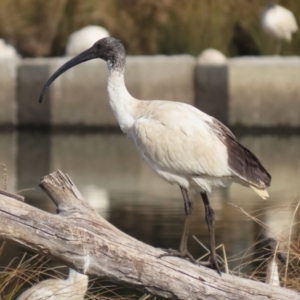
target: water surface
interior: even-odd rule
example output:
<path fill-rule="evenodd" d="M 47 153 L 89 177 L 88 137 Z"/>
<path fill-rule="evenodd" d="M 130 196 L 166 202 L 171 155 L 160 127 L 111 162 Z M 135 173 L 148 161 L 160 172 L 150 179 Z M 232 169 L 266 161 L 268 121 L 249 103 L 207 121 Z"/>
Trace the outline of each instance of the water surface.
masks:
<path fill-rule="evenodd" d="M 8 167 L 8 189 L 25 196 L 26 202 L 44 210 L 55 213 L 55 206 L 38 186 L 40 178 L 58 169 L 70 176 L 83 195 L 100 214 L 117 227 L 128 234 L 150 245 L 163 248 L 178 248 L 183 227 L 184 213 L 180 189 L 163 181 L 141 160 L 131 140 L 122 134 L 110 133 L 57 133 L 53 134 L 35 131 L 0 132 L 0 161 Z M 225 244 L 227 257 L 240 256 L 259 239 L 273 233 L 287 234 L 291 224 L 294 205 L 288 204 L 298 202 L 300 170 L 299 162 L 300 136 L 295 135 L 287 136 L 265 135 L 263 136 L 245 136 L 238 139 L 256 154 L 273 177 L 272 186 L 269 191 L 271 197 L 265 201 L 261 200 L 252 190 L 235 184 L 231 188 L 212 192 L 209 197 L 216 214 L 216 244 Z M 196 236 L 204 245 L 208 246 L 209 240 L 206 224 L 204 218 L 204 211 L 200 195 L 193 195 L 195 206 L 191 234 Z M 232 203 L 257 216 L 271 228 L 268 234 L 258 225 L 228 203 Z M 22 249 L 11 244 L 0 260 L 0 265 L 5 265 L 16 255 L 20 256 Z M 195 257 L 203 255 L 206 251 L 191 237 L 189 243 L 190 250 Z M 230 262 L 230 269 L 235 268 L 241 263 L 240 259 Z M 300 218 L 298 213 L 294 222 Z"/>

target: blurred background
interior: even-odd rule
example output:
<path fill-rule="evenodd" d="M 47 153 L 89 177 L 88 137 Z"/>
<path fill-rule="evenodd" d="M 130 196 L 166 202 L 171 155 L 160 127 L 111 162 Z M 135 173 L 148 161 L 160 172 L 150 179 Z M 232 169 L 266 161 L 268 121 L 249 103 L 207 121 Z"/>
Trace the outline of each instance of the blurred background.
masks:
<path fill-rule="evenodd" d="M 225 246 L 225 254 L 219 249 L 217 253 L 228 261 L 229 269 L 238 274 L 254 274 L 259 264 L 258 241 L 270 237 L 277 239 L 294 247 L 292 253 L 296 266 L 299 260 L 299 214 L 300 142 L 300 86 L 299 82 L 300 60 L 300 39 L 299 32 L 293 34 L 291 42 L 283 42 L 281 56 L 274 56 L 274 40 L 262 30 L 260 22 L 261 15 L 269 1 L 265 0 L 151 0 L 0 0 L 0 37 L 14 47 L 23 59 L 0 57 L 0 187 L 24 196 L 27 203 L 51 213 L 56 213 L 54 203 L 38 188 L 39 178 L 58 169 L 69 175 L 88 202 L 106 219 L 124 232 L 154 247 L 178 249 L 184 218 L 183 202 L 179 188 L 168 184 L 158 177 L 140 158 L 131 140 L 121 133 L 107 101 L 107 66 L 99 60 L 80 65 L 60 77 L 51 87 L 42 105 L 36 103 L 42 87 L 51 74 L 70 58 L 65 56 L 66 44 L 71 33 L 89 25 L 98 25 L 107 29 L 110 35 L 123 41 L 128 55 L 126 69 L 126 84 L 130 93 L 138 99 L 158 99 L 179 101 L 191 104 L 219 119 L 231 128 L 240 142 L 256 154 L 273 178 L 269 200 L 263 201 L 251 190 L 235 184 L 230 188 L 213 192 L 209 197 L 216 214 L 216 244 Z M 191 236 L 194 236 L 204 245 L 208 246 L 209 238 L 204 218 L 204 209 L 199 195 L 194 194 L 195 209 L 189 242 L 189 250 L 196 257 L 207 254 L 207 250 Z M 0 257 L 0 271 L 6 270 L 7 266 L 16 268 L 25 250 L 8 242 Z M 203 64 L 195 58 L 206 48 L 214 48 L 226 55 L 215 65 Z M 292 11 L 299 25 L 300 17 L 300 0 L 282 0 L 276 2 Z M 5 289 L 0 289 L 0 298 L 7 299 L 8 289 L 18 294 L 25 286 L 15 289 L 10 282 Z M 250 218 L 228 203 L 233 203 L 248 212 L 260 222 Z M 32 277 L 28 282 L 36 283 L 39 278 Z M 50 262 L 51 268 L 58 263 Z M 296 277 L 289 272 L 289 278 Z"/>
<path fill-rule="evenodd" d="M 94 0 L 83 1 L 77 0 L 54 0 L 50 1 L 36 0 L 0 0 L 0 36 L 14 46 L 23 57 L 63 56 L 68 36 L 73 32 L 87 25 L 100 25 L 107 29 L 111 35 L 122 40 L 129 54 L 170 54 L 187 53 L 196 55 L 206 48 L 216 48 L 229 57 L 241 55 L 246 51 L 240 48 L 246 47 L 247 54 L 262 55 L 273 53 L 271 40 L 262 31 L 260 25 L 260 16 L 264 8 L 270 0 L 251 0 L 247 1 L 239 0 L 191 0 L 187 1 L 183 0 L 104 0 L 100 1 Z M 282 55 L 298 55 L 300 50 L 300 39 L 299 34 L 294 36 L 290 44 L 284 44 Z M 300 2 L 296 0 L 281 0 L 280 4 L 292 11 L 298 21 L 300 16 Z"/>

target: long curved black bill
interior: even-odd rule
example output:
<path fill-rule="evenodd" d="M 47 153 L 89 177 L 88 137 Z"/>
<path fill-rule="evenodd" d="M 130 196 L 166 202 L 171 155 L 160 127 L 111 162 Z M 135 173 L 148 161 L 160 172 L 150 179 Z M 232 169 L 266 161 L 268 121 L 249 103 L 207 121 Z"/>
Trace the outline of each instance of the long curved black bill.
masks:
<path fill-rule="evenodd" d="M 40 94 L 39 101 L 39 103 L 41 103 L 46 92 L 49 87 L 53 82 L 56 78 L 57 78 L 63 73 L 73 67 L 79 64 L 92 59 L 98 58 L 98 57 L 95 50 L 94 51 L 94 47 L 92 47 L 87 50 L 83 52 L 75 57 L 71 59 L 59 68 L 48 80 L 44 86 Z"/>

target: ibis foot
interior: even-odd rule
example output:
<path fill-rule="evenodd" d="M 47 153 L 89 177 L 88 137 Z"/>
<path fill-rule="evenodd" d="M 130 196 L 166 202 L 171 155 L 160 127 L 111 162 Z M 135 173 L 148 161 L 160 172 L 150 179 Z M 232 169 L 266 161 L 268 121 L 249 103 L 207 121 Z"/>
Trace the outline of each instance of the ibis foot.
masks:
<path fill-rule="evenodd" d="M 210 259 L 210 260 L 206 262 L 202 262 L 198 261 L 197 262 L 198 265 L 207 267 L 211 269 L 216 270 L 219 275 L 222 276 L 222 274 L 218 265 L 217 261 L 214 261 Z"/>
<path fill-rule="evenodd" d="M 222 274 L 218 265 L 218 263 L 216 260 L 210 259 L 209 261 L 205 262 L 196 261 L 192 255 L 190 254 L 188 250 L 183 250 L 183 251 L 171 249 L 160 249 L 166 252 L 160 255 L 159 254 L 159 258 L 170 256 L 177 257 L 185 259 L 187 259 L 191 262 L 197 265 L 207 267 L 211 269 L 216 270 L 219 275 L 222 276 Z"/>

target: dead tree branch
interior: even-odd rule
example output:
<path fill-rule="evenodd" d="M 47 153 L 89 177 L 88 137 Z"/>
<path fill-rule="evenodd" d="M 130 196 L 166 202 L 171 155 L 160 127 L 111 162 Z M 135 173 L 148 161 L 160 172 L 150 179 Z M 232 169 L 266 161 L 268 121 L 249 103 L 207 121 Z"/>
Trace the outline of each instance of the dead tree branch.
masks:
<path fill-rule="evenodd" d="M 300 295 L 292 291 L 245 279 L 225 274 L 221 277 L 214 271 L 206 268 L 197 266 L 183 259 L 172 257 L 157 258 L 163 251 L 142 243 L 120 231 L 105 220 L 86 203 L 70 178 L 59 171 L 41 178 L 40 186 L 56 205 L 58 214 L 54 215 L 40 210 L 20 201 L 13 195 L 0 193 L 0 238 L 13 241 L 19 245 L 58 261 L 85 274 L 90 275 L 106 276 L 113 281 L 145 291 L 163 297 L 177 299 L 269 299 L 300 299 Z"/>

